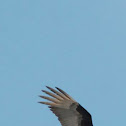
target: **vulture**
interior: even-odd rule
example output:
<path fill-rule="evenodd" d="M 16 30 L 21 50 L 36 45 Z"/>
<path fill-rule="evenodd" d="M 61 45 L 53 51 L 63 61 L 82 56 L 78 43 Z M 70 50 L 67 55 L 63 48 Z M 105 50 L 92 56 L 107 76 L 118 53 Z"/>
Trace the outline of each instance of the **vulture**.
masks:
<path fill-rule="evenodd" d="M 52 97 L 42 96 L 40 96 L 40 97 L 49 101 L 52 101 L 50 102 L 38 102 L 42 104 L 48 105 L 48 106 L 53 113 L 58 117 L 58 119 L 60 122 L 62 126 L 93 126 L 92 119 L 92 118 L 89 112 L 84 108 L 76 101 L 69 95 L 64 91 L 61 89 L 57 87 L 55 88 L 57 89 L 54 89 L 50 87 L 46 86 L 50 91 L 51 92 L 44 90 L 41 91 L 45 93 L 50 96 Z"/>

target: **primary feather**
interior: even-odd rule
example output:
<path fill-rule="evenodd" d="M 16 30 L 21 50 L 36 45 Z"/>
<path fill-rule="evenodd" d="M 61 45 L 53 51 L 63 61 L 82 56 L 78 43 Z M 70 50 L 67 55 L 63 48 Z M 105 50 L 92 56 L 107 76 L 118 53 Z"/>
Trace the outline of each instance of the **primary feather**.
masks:
<path fill-rule="evenodd" d="M 52 102 L 39 102 L 39 103 L 48 105 L 50 109 L 58 118 L 58 119 L 60 122 L 62 126 L 93 126 L 92 121 L 92 119 L 90 113 L 85 109 L 77 102 L 70 96 L 64 91 L 61 89 L 56 87 L 57 90 L 54 89 L 50 87 L 46 86 L 49 90 L 53 92 L 53 93 L 43 90 L 42 91 L 47 94 L 51 96 L 52 97 L 43 96 L 39 96 L 42 98 Z"/>

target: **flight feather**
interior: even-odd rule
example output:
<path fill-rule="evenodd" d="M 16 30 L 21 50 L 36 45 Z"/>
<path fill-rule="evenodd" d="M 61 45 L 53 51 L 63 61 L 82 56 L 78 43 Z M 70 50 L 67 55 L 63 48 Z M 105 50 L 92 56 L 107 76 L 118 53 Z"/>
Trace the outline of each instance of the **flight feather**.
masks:
<path fill-rule="evenodd" d="M 85 109 L 69 95 L 64 91 L 61 89 L 57 87 L 55 88 L 57 89 L 54 89 L 50 87 L 46 86 L 51 92 L 43 90 L 42 91 L 51 97 L 44 96 L 40 96 L 40 97 L 49 101 L 50 102 L 38 102 L 42 104 L 48 105 L 48 106 L 53 113 L 58 117 L 58 119 L 60 122 L 62 126 L 93 126 L 92 121 L 92 119 L 90 113 Z"/>

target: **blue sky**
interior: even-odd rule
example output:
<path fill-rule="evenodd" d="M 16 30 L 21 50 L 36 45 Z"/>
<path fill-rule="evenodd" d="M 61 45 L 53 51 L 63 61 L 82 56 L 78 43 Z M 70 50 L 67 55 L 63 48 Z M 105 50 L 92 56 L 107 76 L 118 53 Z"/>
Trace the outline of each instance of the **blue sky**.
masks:
<path fill-rule="evenodd" d="M 126 115 L 126 14 L 126 0 L 107 0 L 103 1 L 99 0 L 92 1 L 78 0 L 67 0 L 63 1 L 59 0 L 39 0 L 35 1 L 31 0 L 2 0 L 0 3 L 0 79 L 0 100 L 1 98 L 0 107 L 0 125 L 5 126 L 61 126 L 57 119 L 49 110 L 46 106 L 38 104 L 37 102 L 42 100 L 37 95 L 43 94 L 40 89 L 45 89 L 45 85 L 53 87 L 58 86 L 67 92 L 92 114 L 94 126 L 117 126 L 126 125 L 125 119 Z"/>

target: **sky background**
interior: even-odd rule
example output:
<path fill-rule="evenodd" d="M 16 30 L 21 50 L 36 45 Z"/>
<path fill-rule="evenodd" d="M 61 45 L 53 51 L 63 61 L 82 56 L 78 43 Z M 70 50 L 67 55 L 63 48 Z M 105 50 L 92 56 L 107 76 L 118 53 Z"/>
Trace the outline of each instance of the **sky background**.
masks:
<path fill-rule="evenodd" d="M 0 3 L 0 126 L 61 126 L 57 119 L 46 106 L 36 103 L 42 99 L 37 96 L 44 94 L 40 91 L 47 85 L 52 87 L 56 86 L 66 91 L 84 107 L 90 112 L 93 118 L 93 122 L 94 126 L 126 126 L 126 46 L 126 1 L 124 0 L 77 0 L 36 0 L 38 1 L 30 0 L 1 0 Z"/>

